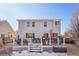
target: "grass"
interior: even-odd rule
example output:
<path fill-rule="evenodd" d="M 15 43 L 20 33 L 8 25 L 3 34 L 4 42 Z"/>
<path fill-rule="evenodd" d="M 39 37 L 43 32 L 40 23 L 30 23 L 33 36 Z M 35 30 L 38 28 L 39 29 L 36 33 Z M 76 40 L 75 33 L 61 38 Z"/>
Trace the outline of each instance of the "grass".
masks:
<path fill-rule="evenodd" d="M 79 47 L 73 44 L 66 44 L 67 48 L 67 55 L 70 56 L 79 56 Z"/>

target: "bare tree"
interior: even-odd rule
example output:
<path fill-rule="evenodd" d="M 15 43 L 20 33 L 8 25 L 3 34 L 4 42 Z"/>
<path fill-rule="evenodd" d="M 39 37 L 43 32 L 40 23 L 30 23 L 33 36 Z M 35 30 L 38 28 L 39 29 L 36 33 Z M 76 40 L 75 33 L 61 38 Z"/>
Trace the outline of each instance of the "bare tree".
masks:
<path fill-rule="evenodd" d="M 73 14 L 71 21 L 71 28 L 77 39 L 78 37 L 79 39 L 79 9 L 78 10 L 77 8 Z"/>

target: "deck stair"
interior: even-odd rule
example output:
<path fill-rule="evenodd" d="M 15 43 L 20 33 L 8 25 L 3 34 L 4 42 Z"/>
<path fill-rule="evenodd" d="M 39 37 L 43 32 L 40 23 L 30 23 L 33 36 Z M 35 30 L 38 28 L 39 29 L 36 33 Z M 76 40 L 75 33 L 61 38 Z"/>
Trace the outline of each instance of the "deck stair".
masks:
<path fill-rule="evenodd" d="M 29 50 L 31 52 L 41 52 L 42 50 L 41 43 L 32 43 L 31 45 L 30 43 Z"/>

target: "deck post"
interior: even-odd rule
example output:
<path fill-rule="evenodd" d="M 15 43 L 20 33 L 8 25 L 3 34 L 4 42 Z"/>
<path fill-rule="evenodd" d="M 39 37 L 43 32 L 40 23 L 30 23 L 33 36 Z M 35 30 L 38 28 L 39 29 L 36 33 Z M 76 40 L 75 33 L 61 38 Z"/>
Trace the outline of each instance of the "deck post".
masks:
<path fill-rule="evenodd" d="M 42 38 L 41 39 L 41 53 L 43 50 Z"/>
<path fill-rule="evenodd" d="M 23 38 L 21 38 L 21 46 L 23 46 Z"/>
<path fill-rule="evenodd" d="M 63 46 L 65 46 L 65 36 L 63 39 Z"/>
<path fill-rule="evenodd" d="M 52 45 L 51 42 L 51 37 L 49 40 L 50 43 L 50 47 Z"/>
<path fill-rule="evenodd" d="M 59 27 L 58 37 L 57 40 L 57 44 L 60 45 L 60 41 L 61 31 L 61 18 L 60 21 L 58 28 Z"/>
<path fill-rule="evenodd" d="M 59 43 L 60 40 L 58 36 L 57 41 L 57 45 L 60 45 L 60 41 Z"/>
<path fill-rule="evenodd" d="M 30 47 L 32 43 L 32 38 L 27 38 L 28 40 L 28 51 L 30 51 Z"/>

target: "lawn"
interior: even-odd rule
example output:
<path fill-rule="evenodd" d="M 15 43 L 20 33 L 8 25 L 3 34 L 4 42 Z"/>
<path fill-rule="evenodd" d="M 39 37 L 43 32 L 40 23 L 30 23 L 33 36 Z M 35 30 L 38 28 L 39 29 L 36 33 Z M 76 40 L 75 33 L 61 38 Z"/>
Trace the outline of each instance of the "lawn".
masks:
<path fill-rule="evenodd" d="M 79 56 L 79 47 L 73 44 L 66 44 L 67 48 L 67 55 L 70 56 Z"/>

